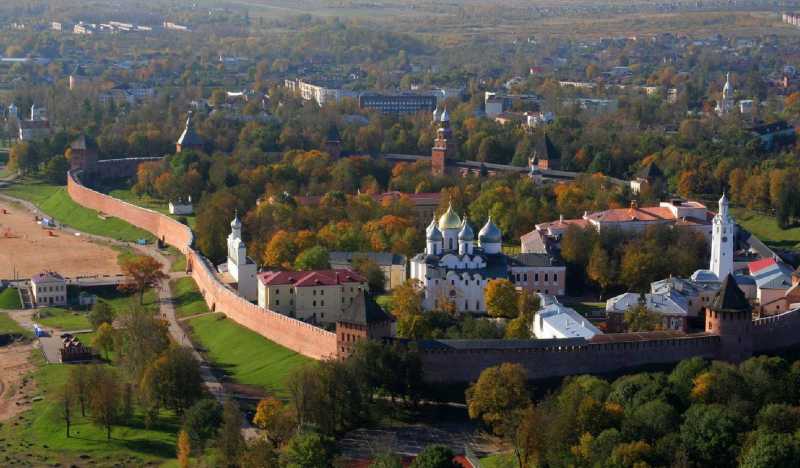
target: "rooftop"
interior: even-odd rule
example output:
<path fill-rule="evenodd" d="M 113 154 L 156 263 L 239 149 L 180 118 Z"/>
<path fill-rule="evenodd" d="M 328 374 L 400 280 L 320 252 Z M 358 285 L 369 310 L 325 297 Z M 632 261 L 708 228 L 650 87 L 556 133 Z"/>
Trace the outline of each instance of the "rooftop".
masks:
<path fill-rule="evenodd" d="M 265 285 L 271 286 L 284 285 L 292 285 L 296 287 L 331 286 L 348 283 L 365 283 L 366 279 L 358 273 L 349 269 L 333 269 L 329 270 L 295 271 L 268 271 L 259 273 L 258 278 Z"/>

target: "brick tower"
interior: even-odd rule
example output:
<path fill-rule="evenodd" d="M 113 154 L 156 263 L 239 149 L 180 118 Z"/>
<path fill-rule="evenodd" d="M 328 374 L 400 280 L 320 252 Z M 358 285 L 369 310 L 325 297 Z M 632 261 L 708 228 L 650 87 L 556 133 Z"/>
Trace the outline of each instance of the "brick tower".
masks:
<path fill-rule="evenodd" d="M 724 279 L 720 289 L 710 306 L 706 308 L 706 332 L 720 336 L 720 346 L 718 358 L 730 362 L 740 362 L 752 356 L 753 351 L 751 306 L 744 294 L 738 286 L 730 272 Z"/>
<path fill-rule="evenodd" d="M 450 125 L 449 113 L 445 107 L 439 118 L 439 126 L 431 155 L 432 175 L 437 176 L 445 175 L 447 168 L 447 162 L 455 156 L 455 142 Z"/>

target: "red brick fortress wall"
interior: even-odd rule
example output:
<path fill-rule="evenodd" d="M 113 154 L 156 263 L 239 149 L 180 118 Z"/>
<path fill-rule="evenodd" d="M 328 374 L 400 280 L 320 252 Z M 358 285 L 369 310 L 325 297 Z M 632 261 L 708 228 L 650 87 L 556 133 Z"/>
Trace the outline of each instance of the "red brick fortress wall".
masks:
<path fill-rule="evenodd" d="M 166 215 L 130 204 L 88 188 L 81 184 L 79 178 L 71 172 L 68 175 L 67 190 L 72 200 L 83 206 L 123 220 L 149 232 L 186 255 L 188 264 L 192 266 L 192 275 L 211 310 L 223 313 L 232 320 L 272 341 L 301 354 L 316 359 L 322 359 L 336 356 L 337 347 L 335 334 L 278 313 L 260 308 L 243 299 L 219 281 L 208 261 L 198 252 L 193 249 L 193 233 L 189 227 Z"/>

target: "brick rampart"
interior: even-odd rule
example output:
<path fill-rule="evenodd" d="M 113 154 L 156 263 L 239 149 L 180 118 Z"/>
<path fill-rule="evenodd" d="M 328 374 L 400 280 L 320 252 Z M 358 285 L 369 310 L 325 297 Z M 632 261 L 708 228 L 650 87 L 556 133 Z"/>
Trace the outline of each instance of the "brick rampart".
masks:
<path fill-rule="evenodd" d="M 716 357 L 719 345 L 719 336 L 700 334 L 676 338 L 629 342 L 603 343 L 589 343 L 563 346 L 555 345 L 537 348 L 500 348 L 494 349 L 482 348 L 421 350 L 425 380 L 438 383 L 471 382 L 476 380 L 483 369 L 506 362 L 518 363 L 524 367 L 532 380 L 543 379 L 579 374 L 598 374 L 615 373 L 644 367 L 648 365 L 669 364 L 694 356 L 712 359 Z"/>
<path fill-rule="evenodd" d="M 260 308 L 241 298 L 218 279 L 208 262 L 201 254 L 193 249 L 193 233 L 189 227 L 166 215 L 130 204 L 88 188 L 81 184 L 78 177 L 74 173 L 69 173 L 67 190 L 71 198 L 78 204 L 121 219 L 149 232 L 186 255 L 188 264 L 191 265 L 191 275 L 196 282 L 206 302 L 211 309 L 223 313 L 232 320 L 281 345 L 306 356 L 316 359 L 321 359 L 335 356 L 337 348 L 335 334 L 278 313 Z"/>
<path fill-rule="evenodd" d="M 757 319 L 753 321 L 752 333 L 753 333 L 753 348 L 755 353 L 760 353 L 777 351 L 793 347 L 800 343 L 800 309 L 794 309 L 778 315 Z"/>

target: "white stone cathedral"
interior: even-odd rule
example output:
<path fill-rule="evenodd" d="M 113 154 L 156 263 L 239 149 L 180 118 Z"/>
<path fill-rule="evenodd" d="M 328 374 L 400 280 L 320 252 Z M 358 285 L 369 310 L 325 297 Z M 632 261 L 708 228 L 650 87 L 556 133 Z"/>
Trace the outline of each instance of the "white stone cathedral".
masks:
<path fill-rule="evenodd" d="M 235 283 L 240 296 L 245 298 L 250 301 L 254 301 L 258 299 L 257 282 L 257 265 L 246 253 L 246 248 L 241 236 L 241 229 L 242 225 L 237 213 L 234 219 L 231 223 L 231 232 L 227 239 L 228 254 L 226 263 L 217 268 L 222 273 L 227 272 Z"/>
<path fill-rule="evenodd" d="M 733 262 L 735 235 L 735 223 L 729 214 L 728 209 L 728 199 L 724 192 L 719 201 L 719 209 L 712 222 L 712 239 L 710 269 L 717 277 L 721 282 L 728 274 L 733 273 Z"/>
<path fill-rule="evenodd" d="M 477 246 L 474 232 L 466 219 L 462 221 L 450 206 L 437 222 L 435 217 L 426 230 L 426 251 L 417 255 L 410 261 L 411 278 L 418 280 L 424 290 L 423 309 L 432 310 L 442 301 L 452 302 L 458 311 L 476 313 L 485 312 L 484 288 L 489 280 L 499 278 L 509 278 L 511 264 L 514 261 L 502 253 L 502 233 L 490 218 L 477 235 Z"/>

